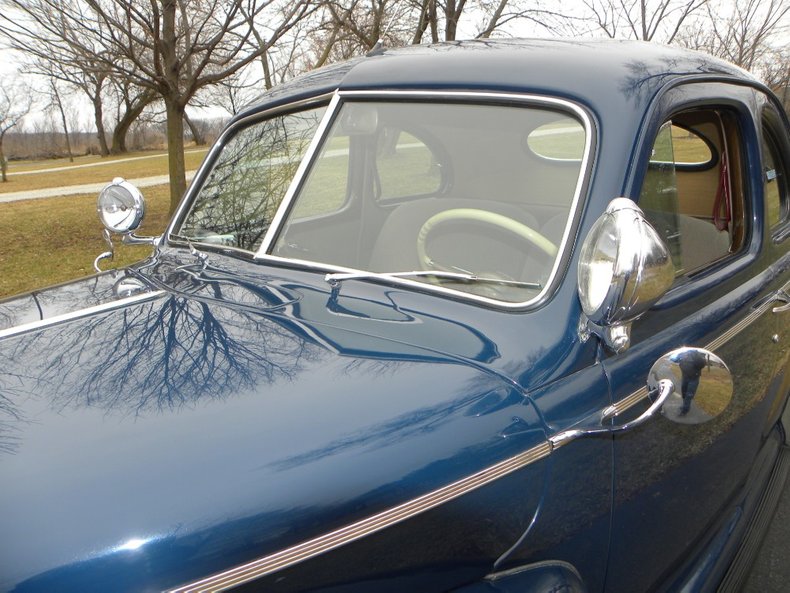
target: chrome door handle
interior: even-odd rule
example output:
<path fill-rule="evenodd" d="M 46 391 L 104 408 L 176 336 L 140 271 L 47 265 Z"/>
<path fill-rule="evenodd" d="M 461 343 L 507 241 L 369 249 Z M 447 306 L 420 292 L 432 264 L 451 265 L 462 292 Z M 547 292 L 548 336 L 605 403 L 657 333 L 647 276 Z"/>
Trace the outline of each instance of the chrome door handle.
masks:
<path fill-rule="evenodd" d="M 785 312 L 790 310 L 790 294 L 788 294 L 788 288 L 786 284 L 783 288 L 778 291 L 774 296 L 773 300 L 784 303 L 784 304 L 773 308 L 771 312 L 775 313 Z"/>

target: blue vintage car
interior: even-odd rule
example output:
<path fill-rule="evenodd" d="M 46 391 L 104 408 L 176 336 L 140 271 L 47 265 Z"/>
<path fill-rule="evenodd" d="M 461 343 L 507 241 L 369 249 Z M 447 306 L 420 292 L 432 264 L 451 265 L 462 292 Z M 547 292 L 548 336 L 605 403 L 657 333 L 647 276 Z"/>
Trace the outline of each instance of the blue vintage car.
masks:
<path fill-rule="evenodd" d="M 525 593 L 546 592 L 737 591 L 787 474 L 790 378 L 789 124 L 774 95 L 742 71 L 705 55 L 637 42 L 469 41 L 373 52 L 367 56 L 308 74 L 263 95 L 258 105 L 234 118 L 212 149 L 164 235 L 150 240 L 132 234 L 144 210 L 140 193 L 120 178 L 103 190 L 97 208 L 109 230 L 155 246 L 153 257 L 134 266 L 0 301 L 0 590 L 13 592 L 250 591 Z"/>

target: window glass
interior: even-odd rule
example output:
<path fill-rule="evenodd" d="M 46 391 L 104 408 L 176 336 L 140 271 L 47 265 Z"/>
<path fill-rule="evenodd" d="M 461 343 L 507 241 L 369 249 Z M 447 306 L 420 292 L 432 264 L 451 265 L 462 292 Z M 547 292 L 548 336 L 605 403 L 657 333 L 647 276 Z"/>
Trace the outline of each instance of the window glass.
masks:
<path fill-rule="evenodd" d="M 527 139 L 529 147 L 535 154 L 547 158 L 566 160 L 579 160 L 583 156 L 585 144 L 585 131 L 580 122 L 563 118 L 540 126 L 528 134 Z"/>
<path fill-rule="evenodd" d="M 729 153 L 725 145 L 735 137 L 734 128 L 723 134 L 727 120 L 714 110 L 707 113 L 694 111 L 693 118 L 695 125 L 721 131 L 714 139 L 705 140 L 685 126 L 668 121 L 661 127 L 653 146 L 640 196 L 639 203 L 647 218 L 659 233 L 669 249 L 677 275 L 682 275 L 696 271 L 729 254 L 734 249 L 737 222 L 743 215 L 743 196 L 733 181 L 733 169 L 738 164 L 727 157 Z M 677 116 L 683 120 L 683 113 Z"/>
<path fill-rule="evenodd" d="M 347 135 L 334 133 L 330 135 L 321 150 L 317 166 L 302 191 L 302 195 L 309 195 L 310 199 L 301 200 L 293 210 L 293 216 L 297 218 L 322 215 L 339 210 L 346 201 L 347 175 L 349 164 L 349 139 Z"/>
<path fill-rule="evenodd" d="M 711 150 L 710 146 L 700 134 L 690 129 L 681 127 L 673 124 L 671 130 L 673 157 L 676 166 L 697 167 L 703 167 L 713 165 L 716 158 Z"/>
<path fill-rule="evenodd" d="M 438 159 L 423 141 L 411 134 L 393 127 L 383 128 L 379 136 L 376 161 L 380 187 L 380 195 L 382 199 L 421 195 L 434 193 L 439 190 L 442 182 L 441 165 Z"/>
<path fill-rule="evenodd" d="M 786 180 L 777 150 L 768 130 L 764 128 L 763 133 L 762 148 L 764 195 L 766 218 L 769 227 L 774 227 L 784 220 L 788 207 Z"/>
<path fill-rule="evenodd" d="M 243 128 L 225 143 L 208 176 L 176 234 L 197 242 L 218 244 L 254 251 L 258 248 L 312 139 L 325 110 L 320 108 L 279 116 Z"/>
<path fill-rule="evenodd" d="M 563 154 L 573 160 L 538 159 L 524 139 L 548 122 L 558 122 L 552 136 L 568 140 L 567 130 L 585 130 L 575 117 L 535 106 L 427 102 L 345 101 L 333 120 L 317 159 L 313 162 L 268 253 L 272 255 L 320 263 L 335 268 L 390 274 L 448 289 L 509 302 L 526 302 L 542 293 L 558 256 L 582 169 L 583 155 L 577 147 Z M 343 151 L 344 161 L 336 158 Z"/>

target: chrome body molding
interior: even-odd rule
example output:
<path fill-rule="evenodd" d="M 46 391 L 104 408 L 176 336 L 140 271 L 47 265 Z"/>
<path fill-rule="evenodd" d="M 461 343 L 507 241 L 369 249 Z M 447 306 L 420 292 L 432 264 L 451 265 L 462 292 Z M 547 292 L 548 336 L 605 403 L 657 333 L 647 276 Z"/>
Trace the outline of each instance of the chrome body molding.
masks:
<path fill-rule="evenodd" d="M 619 401 L 604 409 L 602 417 L 602 420 L 613 418 L 625 412 L 648 397 L 648 387 L 644 386 L 643 387 Z"/>
<path fill-rule="evenodd" d="M 526 451 L 460 480 L 387 510 L 336 530 L 267 556 L 168 591 L 169 593 L 221 592 L 281 570 L 397 524 L 477 489 L 549 456 L 552 450 L 551 444 L 547 441 Z"/>
<path fill-rule="evenodd" d="M 757 320 L 764 314 L 773 308 L 774 304 L 781 299 L 781 295 L 787 288 L 783 288 L 761 304 L 753 309 L 748 315 L 706 346 L 707 349 L 714 351 L 724 345 Z"/>
<path fill-rule="evenodd" d="M 162 290 L 157 290 L 120 299 L 94 306 L 32 322 L 27 323 L 0 330 L 0 339 L 33 331 L 50 326 L 101 313 L 129 305 L 156 299 L 166 292 Z"/>

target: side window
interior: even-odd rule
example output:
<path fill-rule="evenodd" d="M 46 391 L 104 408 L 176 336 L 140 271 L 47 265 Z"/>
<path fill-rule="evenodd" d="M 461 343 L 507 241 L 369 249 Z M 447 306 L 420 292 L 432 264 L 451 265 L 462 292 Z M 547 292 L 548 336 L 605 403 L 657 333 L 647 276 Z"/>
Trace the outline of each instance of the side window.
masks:
<path fill-rule="evenodd" d="M 655 141 L 639 199 L 640 206 L 670 249 L 677 277 L 698 271 L 738 250 L 744 241 L 744 199 L 741 159 L 737 127 L 731 114 L 714 110 L 696 110 L 677 114 L 662 126 Z"/>
<path fill-rule="evenodd" d="M 769 129 L 764 126 L 761 151 L 762 155 L 762 165 L 764 189 L 764 198 L 767 223 L 769 228 L 774 228 L 787 219 L 789 206 L 786 170 L 784 166 L 776 143 Z"/>

